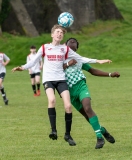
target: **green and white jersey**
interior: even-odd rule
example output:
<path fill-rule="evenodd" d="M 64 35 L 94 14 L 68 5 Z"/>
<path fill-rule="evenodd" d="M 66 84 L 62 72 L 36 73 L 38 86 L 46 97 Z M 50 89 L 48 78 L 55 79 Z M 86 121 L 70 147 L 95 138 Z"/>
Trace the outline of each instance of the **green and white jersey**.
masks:
<path fill-rule="evenodd" d="M 74 85 L 79 81 L 83 79 L 86 79 L 85 75 L 83 74 L 82 69 L 86 70 L 87 72 L 91 67 L 91 66 L 87 64 L 78 63 L 74 64 L 76 65 L 70 66 L 66 69 L 65 70 L 65 74 L 67 82 L 67 84 L 68 84 L 70 88 Z"/>

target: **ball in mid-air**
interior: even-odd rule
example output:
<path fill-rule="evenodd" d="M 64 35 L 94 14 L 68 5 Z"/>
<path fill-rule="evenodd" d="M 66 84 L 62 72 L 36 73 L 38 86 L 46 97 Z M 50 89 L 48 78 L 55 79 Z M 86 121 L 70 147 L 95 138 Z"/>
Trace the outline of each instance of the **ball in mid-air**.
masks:
<path fill-rule="evenodd" d="M 64 12 L 60 14 L 58 18 L 58 24 L 61 25 L 61 26 L 66 28 L 71 26 L 72 25 L 74 21 L 74 17 L 72 16 L 73 15 L 67 12 Z"/>

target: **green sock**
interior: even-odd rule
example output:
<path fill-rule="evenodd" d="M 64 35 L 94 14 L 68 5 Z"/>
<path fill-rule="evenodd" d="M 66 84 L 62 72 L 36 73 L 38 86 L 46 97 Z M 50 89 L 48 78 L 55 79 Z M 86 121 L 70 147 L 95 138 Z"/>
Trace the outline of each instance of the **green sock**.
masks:
<path fill-rule="evenodd" d="M 99 138 L 103 137 L 102 136 L 100 128 L 100 125 L 98 119 L 98 117 L 96 116 L 92 116 L 94 117 L 89 118 L 89 121 L 96 134 L 97 137 Z"/>
<path fill-rule="evenodd" d="M 105 128 L 101 126 L 100 127 L 101 133 L 104 134 L 105 132 Z"/>

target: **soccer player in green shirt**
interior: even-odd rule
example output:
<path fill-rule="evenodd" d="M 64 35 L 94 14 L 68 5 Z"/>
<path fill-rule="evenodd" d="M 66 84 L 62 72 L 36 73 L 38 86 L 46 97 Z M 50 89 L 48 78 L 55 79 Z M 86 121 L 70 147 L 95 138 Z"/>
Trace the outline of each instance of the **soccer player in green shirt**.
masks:
<path fill-rule="evenodd" d="M 80 112 L 86 119 L 91 125 L 93 129 L 95 132 L 97 138 L 97 142 L 95 148 L 95 149 L 99 149 L 102 148 L 105 143 L 103 136 L 106 140 L 111 143 L 115 143 L 115 139 L 114 138 L 105 128 L 100 125 L 98 118 L 96 114 L 93 110 L 91 106 L 91 100 L 90 93 L 88 87 L 86 83 L 86 78 L 82 71 L 82 69 L 87 71 L 93 75 L 97 76 L 108 77 L 117 77 L 117 78 L 121 75 L 117 72 L 110 73 L 101 71 L 93 68 L 88 64 L 83 64 L 78 62 L 74 59 L 73 59 L 68 62 L 64 64 L 64 66 L 67 82 L 69 86 L 70 96 L 72 105 L 76 108 L 76 110 Z M 75 51 L 78 49 L 79 45 L 78 41 L 74 38 L 71 38 L 67 40 L 66 45 L 70 47 L 71 49 Z"/>

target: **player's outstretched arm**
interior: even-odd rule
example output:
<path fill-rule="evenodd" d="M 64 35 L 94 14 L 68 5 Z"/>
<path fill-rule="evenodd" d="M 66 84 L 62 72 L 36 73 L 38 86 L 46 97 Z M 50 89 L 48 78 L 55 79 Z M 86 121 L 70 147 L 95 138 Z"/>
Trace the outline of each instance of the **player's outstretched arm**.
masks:
<path fill-rule="evenodd" d="M 112 78 L 117 77 L 117 78 L 120 77 L 120 73 L 118 72 L 113 72 L 111 73 L 102 71 L 97 69 L 91 68 L 87 71 L 89 72 L 93 75 L 96 76 L 109 77 L 114 77 Z"/>
<path fill-rule="evenodd" d="M 106 60 L 98 60 L 95 62 L 101 64 L 106 63 L 111 63 L 112 61 L 108 59 Z"/>
<path fill-rule="evenodd" d="M 39 60 L 43 53 L 42 51 L 42 47 L 41 46 L 34 58 L 26 63 L 25 65 L 22 65 L 22 67 L 19 66 L 12 69 L 12 72 L 18 71 L 22 71 L 30 68 L 34 66 Z"/>
<path fill-rule="evenodd" d="M 12 70 L 12 72 L 19 71 L 23 71 L 25 69 L 19 66 L 18 67 L 14 67 Z"/>
<path fill-rule="evenodd" d="M 97 63 L 101 64 L 106 63 L 111 63 L 112 61 L 108 59 L 103 60 L 93 59 L 85 57 L 80 56 L 79 54 L 70 49 L 69 48 L 68 57 L 71 59 L 75 59 L 82 63 Z"/>

